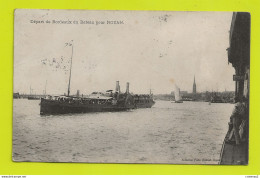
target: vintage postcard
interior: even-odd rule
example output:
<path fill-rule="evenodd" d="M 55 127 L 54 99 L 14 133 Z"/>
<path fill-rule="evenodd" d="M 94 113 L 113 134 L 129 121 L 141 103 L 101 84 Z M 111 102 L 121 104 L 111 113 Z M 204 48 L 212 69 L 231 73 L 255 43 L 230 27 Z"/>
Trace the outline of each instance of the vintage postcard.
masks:
<path fill-rule="evenodd" d="M 16 9 L 14 13 L 14 65 L 13 88 L 13 137 L 12 157 L 15 162 L 75 162 L 98 163 L 151 163 L 174 164 L 248 164 L 249 102 L 250 44 L 250 14 L 242 12 L 181 12 L 159 11 L 112 11 Z"/>

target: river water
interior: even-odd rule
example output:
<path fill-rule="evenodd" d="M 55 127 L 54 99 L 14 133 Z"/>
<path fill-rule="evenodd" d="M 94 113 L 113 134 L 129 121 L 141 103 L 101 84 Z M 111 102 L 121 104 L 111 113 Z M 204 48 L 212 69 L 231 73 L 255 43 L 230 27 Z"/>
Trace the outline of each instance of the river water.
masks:
<path fill-rule="evenodd" d="M 234 104 L 216 103 L 210 105 L 205 102 L 187 102 L 176 104 L 169 101 L 156 101 L 156 104 L 151 108 L 131 110 L 124 112 L 117 112 L 74 114 L 51 116 L 39 116 L 40 111 L 39 100 L 15 99 L 13 105 L 13 161 L 20 161 L 47 162 L 86 162 L 109 163 L 161 163 L 184 164 L 218 164 L 222 143 L 228 128 L 228 123 Z"/>

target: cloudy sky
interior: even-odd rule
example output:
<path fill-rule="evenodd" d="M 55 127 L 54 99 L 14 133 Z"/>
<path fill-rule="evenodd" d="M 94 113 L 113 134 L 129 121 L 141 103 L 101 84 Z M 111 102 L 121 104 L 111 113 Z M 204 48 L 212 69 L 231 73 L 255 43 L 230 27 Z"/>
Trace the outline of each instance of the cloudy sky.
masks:
<path fill-rule="evenodd" d="M 71 83 L 71 93 L 74 94 L 78 88 L 81 93 L 88 94 L 94 91 L 104 91 L 108 89 L 115 89 L 116 80 L 120 80 L 121 90 L 125 91 L 126 82 L 130 82 L 130 91 L 136 93 L 148 93 L 151 86 L 153 93 L 169 93 L 174 90 L 176 84 L 182 90 L 191 92 L 194 76 L 196 77 L 197 91 L 222 91 L 227 90 L 234 91 L 234 83 L 231 78 L 235 71 L 228 62 L 226 50 L 229 46 L 229 32 L 232 16 L 232 12 L 174 12 L 152 11 L 102 11 L 28 10 L 17 10 L 15 14 L 14 55 L 14 92 L 29 93 L 31 87 L 35 93 L 43 93 L 47 80 L 47 93 L 54 94 L 64 94 L 67 90 L 69 75 L 70 59 L 72 50 L 72 46 L 65 44 L 73 40 L 73 59 Z M 120 21 L 124 24 L 107 24 L 107 21 Z M 80 20 L 93 22 L 95 24 L 81 24 Z M 61 20 L 73 24 L 57 24 Z M 96 21 L 103 21 L 106 23 L 96 25 Z M 34 23 L 42 20 L 44 23 Z M 78 25 L 72 22 L 78 20 Z M 47 19 L 51 23 L 46 23 Z"/>

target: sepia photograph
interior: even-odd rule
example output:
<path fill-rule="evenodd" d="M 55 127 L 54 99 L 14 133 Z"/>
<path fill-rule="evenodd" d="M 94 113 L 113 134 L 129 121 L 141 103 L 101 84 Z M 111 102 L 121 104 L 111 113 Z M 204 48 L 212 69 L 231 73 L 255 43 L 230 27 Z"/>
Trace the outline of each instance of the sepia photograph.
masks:
<path fill-rule="evenodd" d="M 175 164 L 248 165 L 249 123 L 250 39 L 250 13 L 244 12 L 158 11 L 65 10 L 16 9 L 14 13 L 13 108 L 12 160 L 16 162 L 70 162 L 95 163 Z"/>

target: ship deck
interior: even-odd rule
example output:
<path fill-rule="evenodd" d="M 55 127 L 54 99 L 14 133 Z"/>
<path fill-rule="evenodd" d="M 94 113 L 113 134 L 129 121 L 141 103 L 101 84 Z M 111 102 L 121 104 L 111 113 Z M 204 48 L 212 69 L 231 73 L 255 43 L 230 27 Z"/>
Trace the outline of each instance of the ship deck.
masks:
<path fill-rule="evenodd" d="M 243 142 L 239 145 L 227 143 L 224 141 L 221 152 L 220 161 L 219 165 L 247 165 L 248 163 L 248 142 Z"/>

